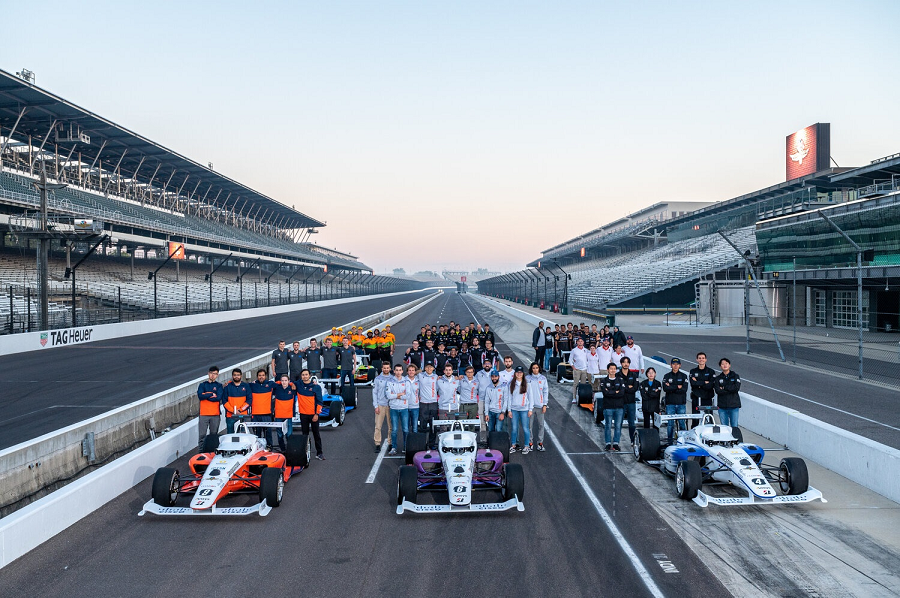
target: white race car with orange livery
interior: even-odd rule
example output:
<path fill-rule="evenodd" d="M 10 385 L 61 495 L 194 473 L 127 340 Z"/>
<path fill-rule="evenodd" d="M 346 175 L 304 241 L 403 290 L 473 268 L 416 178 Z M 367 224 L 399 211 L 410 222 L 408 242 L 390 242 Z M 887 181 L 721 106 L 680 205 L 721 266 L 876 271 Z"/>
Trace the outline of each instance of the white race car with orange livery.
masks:
<path fill-rule="evenodd" d="M 265 439 L 250 432 L 255 429 L 263 430 L 274 428 L 286 432 L 286 422 L 238 422 L 234 433 L 206 436 L 203 451 L 189 460 L 190 473 L 182 476 L 178 469 L 167 467 L 159 468 L 153 478 L 151 498 L 138 514 L 202 516 L 239 516 L 257 513 L 264 517 L 281 504 L 284 485 L 292 476 L 308 466 L 310 462 L 310 441 L 307 435 L 295 434 L 287 437 L 284 453 L 267 450 Z M 239 494 L 257 496 L 260 502 L 249 505 L 221 506 L 220 500 Z M 186 494 L 192 497 L 189 506 L 178 506 L 179 499 Z"/>

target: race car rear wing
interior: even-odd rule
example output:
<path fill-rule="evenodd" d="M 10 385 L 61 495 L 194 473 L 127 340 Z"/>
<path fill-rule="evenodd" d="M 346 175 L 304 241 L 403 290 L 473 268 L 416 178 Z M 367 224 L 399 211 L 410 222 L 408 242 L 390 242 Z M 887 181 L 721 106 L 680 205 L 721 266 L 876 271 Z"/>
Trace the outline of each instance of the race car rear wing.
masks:
<path fill-rule="evenodd" d="M 443 505 L 421 505 L 405 500 L 397 507 L 396 513 L 399 515 L 406 511 L 410 511 L 416 513 L 473 513 L 496 512 L 515 509 L 521 512 L 525 510 L 524 503 L 520 502 L 517 495 L 512 498 L 504 502 L 494 503 L 473 503 L 465 506 Z"/>
<path fill-rule="evenodd" d="M 250 429 L 266 429 L 264 428 L 280 429 L 282 433 L 287 434 L 287 421 L 271 422 L 262 422 L 242 421 L 237 423 L 235 427 L 236 433 L 240 433 L 242 427 L 246 433 L 252 433 Z"/>
<path fill-rule="evenodd" d="M 480 419 L 458 419 L 438 420 L 436 419 L 432 421 L 432 428 L 434 429 L 441 426 L 446 426 L 448 427 L 455 423 L 460 423 L 463 427 L 468 426 L 476 426 L 480 427 L 482 423 Z"/>
<path fill-rule="evenodd" d="M 660 428 L 662 423 L 665 423 L 671 421 L 679 421 L 700 420 L 705 424 L 714 424 L 715 422 L 711 414 L 707 413 L 701 414 L 688 414 L 670 415 L 655 413 L 654 416 L 654 425 L 658 428 Z"/>

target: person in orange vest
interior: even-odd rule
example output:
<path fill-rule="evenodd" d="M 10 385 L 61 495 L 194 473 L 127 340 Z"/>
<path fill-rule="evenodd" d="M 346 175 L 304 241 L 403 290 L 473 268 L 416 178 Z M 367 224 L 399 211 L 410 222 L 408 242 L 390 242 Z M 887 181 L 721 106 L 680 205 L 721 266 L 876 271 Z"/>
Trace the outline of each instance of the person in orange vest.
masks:
<path fill-rule="evenodd" d="M 319 415 L 323 409 L 322 388 L 318 383 L 313 381 L 309 370 L 302 370 L 301 375 L 301 381 L 297 385 L 297 408 L 303 434 L 309 435 L 311 427 L 316 449 L 316 459 L 324 460 L 322 445 L 319 428 Z"/>
<path fill-rule="evenodd" d="M 385 340 L 385 349 L 383 359 L 391 362 L 396 342 L 396 337 L 391 331 L 390 325 L 386 325 L 382 335 Z"/>
<path fill-rule="evenodd" d="M 246 382 L 242 381 L 242 372 L 239 368 L 235 368 L 232 372 L 232 380 L 227 383 L 224 387 L 223 400 L 226 416 L 226 430 L 229 434 L 234 432 L 235 424 L 240 421 L 245 416 L 250 415 L 250 408 L 252 399 L 249 386 Z"/>
<path fill-rule="evenodd" d="M 211 366 L 208 371 L 208 380 L 200 383 L 197 392 L 197 396 L 199 400 L 199 425 L 198 450 L 202 451 L 207 434 L 217 434 L 219 430 L 222 399 L 223 395 L 223 387 L 217 380 L 220 369 L 216 366 Z"/>
<path fill-rule="evenodd" d="M 290 382 L 288 375 L 282 375 L 278 382 L 275 386 L 272 393 L 274 406 L 273 409 L 274 421 L 279 422 L 287 422 L 286 433 L 276 429 L 279 446 L 283 453 L 286 448 L 286 437 L 291 435 L 293 430 L 293 418 L 296 412 L 297 399 L 296 388 L 294 384 Z M 304 372 L 309 372 L 305 369 L 301 371 L 301 379 Z"/>
<path fill-rule="evenodd" d="M 273 422 L 273 391 L 276 385 L 274 381 L 267 379 L 265 368 L 260 368 L 257 372 L 257 380 L 250 384 L 252 422 Z M 273 429 L 269 428 L 265 430 L 265 436 L 268 446 L 274 445 L 272 430 Z"/>

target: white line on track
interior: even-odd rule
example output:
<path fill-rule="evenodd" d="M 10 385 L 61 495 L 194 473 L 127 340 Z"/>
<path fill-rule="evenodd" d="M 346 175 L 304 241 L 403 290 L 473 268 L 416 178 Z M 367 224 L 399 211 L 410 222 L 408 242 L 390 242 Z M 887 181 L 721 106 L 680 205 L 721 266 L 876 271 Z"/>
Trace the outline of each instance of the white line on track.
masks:
<path fill-rule="evenodd" d="M 368 477 L 367 476 L 366 484 L 372 484 L 375 480 L 379 469 L 385 457 L 387 452 L 388 442 L 383 442 L 378 456 L 375 461 Z"/>
<path fill-rule="evenodd" d="M 472 317 L 476 324 L 480 324 L 480 323 L 474 313 L 469 306 L 465 300 L 463 300 L 460 294 L 460 298 L 463 303 L 466 307 L 472 316 Z"/>
<path fill-rule="evenodd" d="M 848 415 L 861 420 L 897 431 L 900 431 L 900 428 L 883 423 L 879 421 L 864 417 L 852 412 L 847 411 L 795 394 L 773 387 L 750 380 L 746 378 L 742 378 L 742 380 L 761 387 L 817 405 L 823 407 L 836 411 L 842 414 Z M 678 356 L 662 352 L 660 353 L 672 357 Z M 695 364 L 697 363 L 686 359 L 681 360 L 690 363 Z"/>
<path fill-rule="evenodd" d="M 559 448 L 561 457 L 575 477 L 607 527 L 635 568 L 638 574 L 652 596 L 659 598 L 664 598 L 664 595 L 627 541 L 621 533 L 583 476 L 575 466 L 559 442 L 549 425 L 545 424 L 545 430 L 553 444 Z"/>

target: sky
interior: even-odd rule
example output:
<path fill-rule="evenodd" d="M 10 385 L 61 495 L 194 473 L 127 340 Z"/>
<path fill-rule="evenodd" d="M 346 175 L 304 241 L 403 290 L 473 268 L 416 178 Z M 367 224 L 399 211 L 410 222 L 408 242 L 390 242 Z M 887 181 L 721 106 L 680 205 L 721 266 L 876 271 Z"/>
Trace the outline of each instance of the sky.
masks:
<path fill-rule="evenodd" d="M 352 253 L 375 270 L 514 270 L 539 257 L 541 251 L 658 201 L 720 201 L 784 181 L 784 136 L 815 122 L 830 122 L 832 157 L 839 166 L 857 166 L 900 151 L 899 78 L 892 75 L 900 49 L 894 28 L 900 17 L 900 2 L 726 2 L 477 1 L 111 2 L 0 2 L 4 36 L 0 52 L 0 69 L 35 71 L 37 85 L 237 180 L 328 224 L 313 239 L 321 245 Z M 42 33 L 29 24 L 50 18 Z"/>

